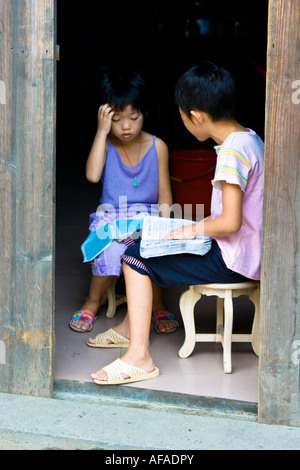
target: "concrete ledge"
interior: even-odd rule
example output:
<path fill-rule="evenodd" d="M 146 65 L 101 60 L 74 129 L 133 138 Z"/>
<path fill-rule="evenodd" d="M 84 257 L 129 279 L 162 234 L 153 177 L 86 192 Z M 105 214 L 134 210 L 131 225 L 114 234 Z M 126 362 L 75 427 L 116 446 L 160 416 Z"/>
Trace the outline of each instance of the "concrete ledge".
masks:
<path fill-rule="evenodd" d="M 158 404 L 141 407 L 141 402 L 129 403 L 124 400 L 106 397 L 106 399 L 79 395 L 65 392 L 62 398 L 49 399 L 0 394 L 0 447 L 3 451 L 7 449 L 24 450 L 58 449 L 69 450 L 75 449 L 82 450 L 95 449 L 116 450 L 165 450 L 169 451 L 184 450 L 291 450 L 300 450 L 300 428 L 264 425 L 248 420 L 225 417 L 219 417 L 190 413 L 188 409 L 186 413 L 176 407 L 170 407 Z"/>
<path fill-rule="evenodd" d="M 99 442 L 92 442 L 88 441 L 64 438 L 53 436 L 46 436 L 39 434 L 33 434 L 21 432 L 0 431 L 0 450 L 13 450 L 17 451 L 26 450 L 104 450 L 99 447 Z"/>
<path fill-rule="evenodd" d="M 155 409 L 157 405 L 164 409 L 171 409 L 179 413 L 205 415 L 220 417 L 226 417 L 257 421 L 258 407 L 256 403 L 220 398 L 200 396 L 133 387 L 121 386 L 110 386 L 100 387 L 91 382 L 82 382 L 70 380 L 56 380 L 54 383 L 54 398 L 62 399 L 67 398 L 71 395 L 79 400 L 87 400 L 90 402 L 99 402 L 107 399 L 122 402 L 124 406 L 131 406 Z"/>

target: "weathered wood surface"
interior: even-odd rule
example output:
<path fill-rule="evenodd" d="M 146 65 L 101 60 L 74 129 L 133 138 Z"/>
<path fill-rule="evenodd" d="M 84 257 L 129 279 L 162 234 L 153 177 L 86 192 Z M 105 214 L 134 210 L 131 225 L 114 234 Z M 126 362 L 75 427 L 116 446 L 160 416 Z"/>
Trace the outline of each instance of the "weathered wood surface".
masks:
<path fill-rule="evenodd" d="M 260 360 L 259 418 L 261 422 L 300 426 L 300 392 L 299 373 L 300 351 L 300 253 L 299 248 L 300 234 L 300 91 L 300 60 L 300 0 L 270 0 L 269 9 L 266 121 L 265 156 L 265 192 L 261 302 L 262 324 L 262 346 Z"/>
<path fill-rule="evenodd" d="M 2 353 L 0 359 L 0 391 L 51 397 L 52 390 L 54 283 L 54 209 L 55 65 L 55 35 L 54 28 L 55 2 L 51 0 L 5 0 L 0 3 L 0 84 L 0 117 L 1 123 L 0 146 L 0 208 L 1 214 L 0 237 L 1 244 L 0 261 L 1 284 L 0 297 L 0 337 Z"/>

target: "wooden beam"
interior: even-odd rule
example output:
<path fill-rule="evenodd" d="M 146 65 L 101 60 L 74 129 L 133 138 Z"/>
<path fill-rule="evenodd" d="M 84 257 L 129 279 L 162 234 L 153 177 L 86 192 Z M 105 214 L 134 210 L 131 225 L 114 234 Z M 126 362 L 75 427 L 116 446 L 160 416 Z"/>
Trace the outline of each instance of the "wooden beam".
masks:
<path fill-rule="evenodd" d="M 1 214 L 0 239 L 1 243 L 0 264 L 1 279 L 0 302 L 0 339 L 5 360 L 0 358 L 0 391 L 48 397 L 52 395 L 54 284 L 54 190 L 55 118 L 55 2 L 51 0 L 9 0 L 0 3 L 0 49 L 1 59 L 0 78 L 1 84 L 0 107 L 1 116 L 0 157 L 0 206 Z"/>
<path fill-rule="evenodd" d="M 300 426 L 300 390 L 299 385 L 300 331 L 300 249 L 300 98 L 300 42 L 299 38 L 300 24 L 300 0 L 269 0 L 269 18 L 267 64 L 267 84 L 265 150 L 265 189 L 261 301 L 262 322 L 261 329 L 262 344 L 260 362 L 259 421 L 266 423 Z"/>

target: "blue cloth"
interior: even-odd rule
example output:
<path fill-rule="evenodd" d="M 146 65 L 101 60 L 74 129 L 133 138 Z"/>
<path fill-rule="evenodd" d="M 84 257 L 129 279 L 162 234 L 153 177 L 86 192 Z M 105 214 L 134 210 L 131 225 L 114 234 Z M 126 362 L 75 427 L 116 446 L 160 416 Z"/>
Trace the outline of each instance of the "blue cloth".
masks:
<path fill-rule="evenodd" d="M 120 242 L 126 239 L 135 232 L 143 227 L 143 215 L 139 215 L 131 219 L 118 219 L 111 223 L 107 223 L 98 227 L 98 228 L 90 233 L 90 234 L 81 246 L 81 250 L 84 258 L 84 262 L 91 261 L 110 245 L 115 240 Z"/>

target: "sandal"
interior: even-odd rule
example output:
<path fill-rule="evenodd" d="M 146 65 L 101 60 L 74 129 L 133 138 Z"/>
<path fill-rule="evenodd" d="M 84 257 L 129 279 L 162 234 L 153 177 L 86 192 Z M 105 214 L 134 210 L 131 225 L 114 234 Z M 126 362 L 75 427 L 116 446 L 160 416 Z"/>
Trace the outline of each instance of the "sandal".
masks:
<path fill-rule="evenodd" d="M 96 316 L 92 311 L 86 310 L 78 310 L 73 316 L 69 324 L 70 328 L 74 331 L 81 333 L 86 333 L 91 331 L 97 318 L 97 314 Z M 72 324 L 72 321 L 78 321 L 76 320 L 80 320 L 88 323 L 90 326 L 87 330 L 83 330 L 80 328 L 78 328 Z"/>
<path fill-rule="evenodd" d="M 113 362 L 107 366 L 102 368 L 108 375 L 108 379 L 103 381 L 95 379 L 94 380 L 95 383 L 101 385 L 112 385 L 125 384 L 133 382 L 147 380 L 155 378 L 159 376 L 159 370 L 156 366 L 152 372 L 149 372 L 126 363 L 120 359 L 118 359 Z M 125 378 L 121 375 L 123 374 L 129 377 Z"/>
<path fill-rule="evenodd" d="M 159 310 L 152 314 L 152 319 L 154 323 L 154 328 L 157 334 L 165 334 L 170 333 L 176 331 L 179 327 L 179 325 L 177 321 L 172 313 L 166 310 Z M 163 332 L 159 330 L 158 325 L 160 321 L 170 321 L 176 323 L 176 325 L 174 325 L 174 328 L 167 330 Z"/>
<path fill-rule="evenodd" d="M 128 348 L 130 341 L 125 337 L 121 335 L 116 332 L 111 328 L 105 332 L 97 335 L 96 338 L 96 342 L 94 343 L 87 342 L 87 345 L 94 348 Z M 108 343 L 107 340 L 111 340 L 111 343 Z"/>

